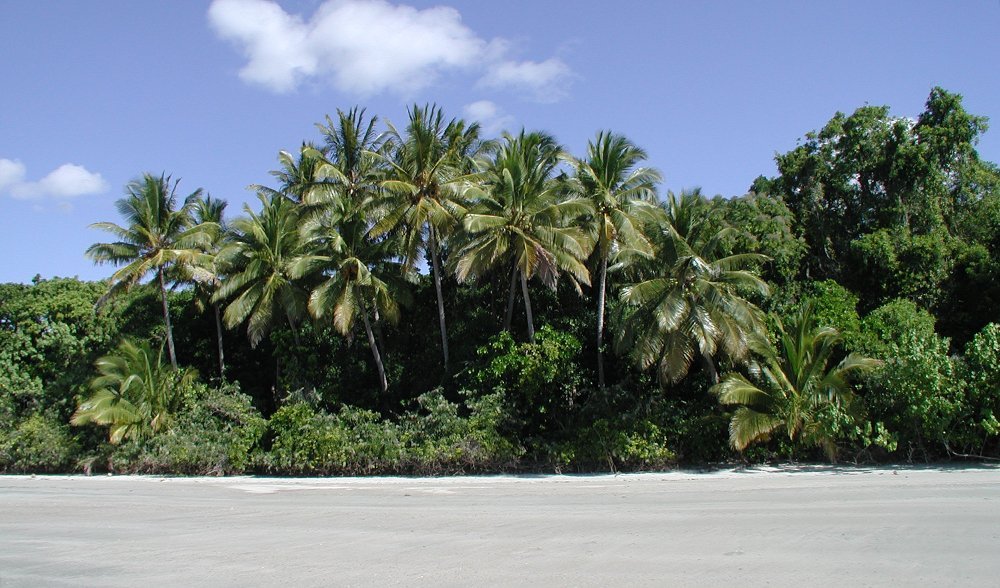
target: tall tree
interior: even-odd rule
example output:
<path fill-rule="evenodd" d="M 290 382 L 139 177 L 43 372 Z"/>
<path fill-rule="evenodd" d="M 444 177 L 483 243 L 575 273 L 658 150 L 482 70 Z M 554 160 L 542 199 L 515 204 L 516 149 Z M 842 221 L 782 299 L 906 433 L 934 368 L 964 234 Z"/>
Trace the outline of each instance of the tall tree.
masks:
<path fill-rule="evenodd" d="M 835 428 L 825 422 L 824 414 L 829 408 L 857 416 L 857 408 L 850 384 L 850 377 L 875 369 L 880 362 L 851 353 L 835 366 L 829 366 L 842 341 L 842 335 L 833 327 L 820 327 L 815 321 L 813 303 L 807 303 L 792 318 L 787 327 L 776 318 L 779 337 L 777 350 L 765 337 L 755 337 L 751 347 L 761 359 L 750 364 L 749 370 L 752 380 L 737 372 L 728 373 L 711 391 L 723 405 L 738 406 L 730 422 L 730 445 L 741 452 L 751 444 L 767 440 L 776 432 L 783 429 L 791 441 L 799 439 L 823 449 L 831 460 L 836 456 Z"/>
<path fill-rule="evenodd" d="M 463 220 L 466 236 L 456 256 L 455 268 L 459 282 L 483 275 L 499 266 L 512 272 L 505 329 L 509 329 L 516 281 L 520 281 L 525 307 L 529 340 L 534 338 L 533 318 L 527 282 L 535 277 L 554 290 L 561 271 L 579 288 L 580 283 L 590 285 L 590 276 L 584 262 L 591 245 L 587 234 L 575 221 L 592 210 L 585 199 L 569 197 L 564 185 L 554 175 L 563 152 L 553 137 L 544 133 L 521 131 L 517 137 L 505 134 L 492 159 L 480 175 L 483 186 L 482 192 Z"/>
<path fill-rule="evenodd" d="M 641 229 L 647 223 L 656 198 L 655 184 L 661 180 L 659 171 L 638 165 L 647 158 L 647 153 L 623 136 L 602 131 L 588 144 L 586 158 L 573 160 L 577 185 L 583 197 L 589 199 L 593 208 L 592 229 L 596 232 L 595 247 L 598 281 L 596 289 L 597 299 L 597 324 L 596 341 L 598 356 L 598 379 L 600 387 L 605 387 L 603 349 L 606 287 L 609 259 L 625 263 L 631 255 L 651 256 L 653 248 Z"/>
<path fill-rule="evenodd" d="M 167 291 L 167 270 L 176 263 L 190 263 L 198 254 L 198 245 L 204 242 L 208 234 L 203 227 L 195 225 L 191 212 L 201 192 L 200 188 L 186 197 L 182 205 L 178 210 L 176 191 L 179 180 L 172 182 L 170 177 L 162 174 L 157 176 L 148 173 L 126 185 L 126 196 L 116 201 L 116 208 L 127 224 L 121 226 L 111 222 L 99 222 L 90 226 L 112 233 L 119 240 L 111 243 L 97 243 L 87 248 L 86 255 L 99 264 L 124 265 L 110 277 L 111 285 L 108 295 L 130 288 L 151 272 L 155 273 L 160 290 L 168 351 L 171 364 L 176 370 L 177 364 Z"/>
<path fill-rule="evenodd" d="M 618 349 L 632 353 L 642 369 L 656 365 L 661 384 L 675 383 L 684 378 L 695 360 L 699 359 L 713 382 L 718 381 L 714 358 L 718 355 L 737 361 L 747 358 L 749 338 L 764 329 L 760 310 L 744 297 L 744 293 L 768 294 L 768 286 L 751 269 L 768 258 L 757 254 L 726 255 L 726 242 L 735 230 L 729 227 L 720 227 L 713 218 L 709 203 L 696 191 L 682 194 L 680 198 L 671 193 L 665 203 L 664 215 L 658 236 L 659 250 L 651 266 L 652 277 L 625 287 L 621 295 L 622 300 L 633 309 L 618 337 Z"/>
<path fill-rule="evenodd" d="M 328 126 L 322 127 L 327 140 L 327 150 L 323 166 L 317 171 L 325 180 L 303 196 L 306 218 L 301 228 L 307 251 L 295 261 L 294 276 L 316 276 L 319 281 L 309 298 L 308 309 L 316 320 L 331 320 L 336 331 L 346 336 L 352 332 L 357 318 L 361 319 L 378 374 L 380 389 L 384 393 L 389 389 L 382 356 L 372 320 L 397 321 L 399 314 L 398 298 L 404 294 L 398 283 L 401 276 L 406 275 L 405 264 L 398 262 L 399 243 L 394 235 L 379 234 L 373 230 L 383 212 L 380 159 L 375 154 L 379 139 L 374 130 L 375 118 L 366 118 L 364 110 L 355 109 L 348 112 L 338 111 L 338 121 L 328 120 Z"/>
<path fill-rule="evenodd" d="M 193 216 L 198 225 L 215 228 L 201 245 L 202 256 L 195 260 L 194 264 L 184 268 L 194 285 L 200 310 L 210 306 L 215 321 L 217 354 L 219 366 L 219 379 L 225 379 L 225 361 L 223 331 L 220 302 L 212 300 L 215 292 L 221 284 L 222 273 L 219 267 L 218 256 L 225 244 L 228 235 L 228 231 L 224 221 L 224 212 L 228 202 L 208 196 L 198 198 L 193 211 Z"/>
<path fill-rule="evenodd" d="M 471 160 L 481 147 L 478 123 L 467 124 L 461 119 L 446 120 L 441 109 L 437 105 L 414 106 L 408 110 L 409 121 L 403 133 L 390 124 L 384 157 L 389 166 L 388 177 L 382 185 L 394 196 L 392 208 L 379 224 L 379 230 L 401 229 L 405 270 L 411 271 L 424 252 L 429 253 L 437 300 L 443 357 L 446 369 L 449 362 L 447 330 L 442 287 L 441 244 L 463 211 L 462 200 L 471 166 Z"/>

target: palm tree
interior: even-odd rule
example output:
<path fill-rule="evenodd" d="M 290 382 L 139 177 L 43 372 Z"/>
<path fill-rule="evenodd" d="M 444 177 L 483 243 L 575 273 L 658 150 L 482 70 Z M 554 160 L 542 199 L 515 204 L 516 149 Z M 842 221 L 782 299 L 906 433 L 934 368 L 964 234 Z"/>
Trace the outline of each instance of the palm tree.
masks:
<path fill-rule="evenodd" d="M 315 184 L 319 182 L 318 173 L 319 167 L 324 164 L 322 152 L 312 143 L 304 142 L 300 148 L 297 156 L 287 151 L 279 151 L 278 160 L 280 168 L 269 173 L 278 181 L 278 189 L 256 184 L 252 184 L 249 188 L 259 194 L 263 194 L 269 198 L 276 196 L 283 196 L 297 203 L 301 203 L 306 193 L 312 189 Z"/>
<path fill-rule="evenodd" d="M 713 221 L 708 204 L 697 191 L 683 194 L 679 199 L 671 192 L 666 203 L 659 233 L 659 251 L 652 263 L 653 277 L 623 288 L 620 299 L 635 310 L 625 322 L 616 342 L 621 351 L 629 350 L 643 369 L 656 365 L 661 384 L 676 383 L 686 376 L 694 360 L 700 359 L 712 382 L 719 381 L 713 358 L 719 354 L 737 362 L 747 357 L 749 337 L 764 330 L 761 310 L 743 297 L 744 293 L 768 294 L 769 288 L 752 269 L 768 258 L 757 254 L 726 255 L 725 243 L 736 229 L 720 227 Z"/>
<path fill-rule="evenodd" d="M 588 145 L 586 159 L 573 159 L 576 183 L 583 197 L 589 199 L 593 207 L 592 229 L 596 232 L 595 249 L 598 267 L 597 304 L 597 326 L 598 378 L 601 389 L 605 386 L 603 355 L 603 338 L 605 310 L 606 283 L 609 259 L 613 257 L 623 263 L 630 255 L 651 256 L 653 247 L 643 233 L 642 226 L 648 219 L 642 219 L 643 213 L 648 217 L 656 197 L 655 184 L 662 179 L 658 171 L 637 165 L 648 157 L 645 152 L 623 136 L 601 131 Z"/>
<path fill-rule="evenodd" d="M 815 321 L 812 303 L 807 303 L 792 318 L 787 328 L 776 318 L 780 346 L 776 350 L 765 337 L 753 338 L 752 349 L 761 359 L 748 367 L 754 382 L 737 372 L 728 373 L 711 391 L 723 405 L 738 406 L 730 422 L 730 445 L 741 452 L 754 443 L 766 440 L 782 428 L 792 442 L 799 437 L 811 445 L 822 447 L 832 461 L 836 455 L 835 439 L 829 428 L 823 426 L 823 412 L 830 407 L 852 414 L 855 410 L 855 401 L 849 381 L 852 376 L 875 369 L 881 362 L 851 353 L 833 368 L 828 365 L 842 341 L 842 335 L 834 328 L 818 326 Z"/>
<path fill-rule="evenodd" d="M 225 244 L 228 233 L 223 217 L 227 202 L 219 199 L 214 199 L 209 195 L 197 200 L 193 212 L 193 216 L 198 225 L 219 227 L 217 231 L 212 231 L 210 239 L 203 243 L 201 248 L 204 255 L 191 267 L 187 270 L 194 285 L 200 311 L 210 304 L 214 315 L 217 339 L 217 350 L 220 380 L 225 378 L 225 362 L 220 302 L 211 299 L 221 284 L 221 273 L 218 262 L 218 256 Z"/>
<path fill-rule="evenodd" d="M 280 194 L 265 195 L 258 193 L 263 208 L 258 215 L 244 204 L 245 217 L 236 218 L 230 225 L 230 240 L 217 256 L 219 266 L 227 276 L 213 297 L 214 302 L 229 300 L 223 315 L 226 326 L 231 329 L 246 322 L 248 337 L 253 348 L 271 331 L 282 316 L 287 320 L 297 344 L 296 319 L 304 314 L 306 303 L 306 291 L 291 277 L 291 262 L 302 252 L 299 228 L 299 214 L 295 204 Z"/>
<path fill-rule="evenodd" d="M 73 425 L 95 424 L 109 427 L 109 441 L 115 445 L 125 439 L 140 440 L 170 429 L 173 417 L 183 406 L 183 389 L 197 377 L 197 372 L 191 369 L 178 370 L 166 368 L 162 360 L 162 348 L 155 353 L 146 342 L 137 343 L 125 339 L 118 347 L 116 352 L 100 358 L 95 362 L 99 375 L 90 382 L 91 397 L 81 403 L 71 419 Z"/>
<path fill-rule="evenodd" d="M 400 276 L 406 275 L 405 265 L 396 261 L 400 245 L 392 236 L 378 235 L 373 229 L 382 211 L 380 159 L 374 153 L 379 139 L 374 131 L 375 119 L 366 119 L 364 111 L 356 108 L 346 113 L 339 110 L 337 122 L 328 119 L 324 132 L 327 138 L 327 153 L 319 174 L 325 180 L 306 194 L 303 203 L 308 216 L 301 227 L 307 250 L 294 264 L 293 275 L 297 277 L 318 276 L 320 282 L 309 297 L 308 308 L 315 320 L 330 319 L 336 331 L 345 336 L 352 332 L 357 318 L 361 318 L 377 370 L 381 392 L 386 393 L 388 386 L 383 359 L 371 319 L 395 322 L 400 314 L 397 299 L 404 294 L 398 283 Z"/>
<path fill-rule="evenodd" d="M 566 198 L 564 187 L 554 176 L 563 150 L 550 135 L 537 132 L 528 133 L 522 130 L 517 137 L 505 134 L 491 161 L 481 175 L 484 191 L 462 221 L 466 234 L 457 254 L 456 274 L 460 282 L 483 275 L 498 266 L 511 268 L 511 281 L 504 329 L 509 331 L 516 281 L 520 281 L 527 319 L 529 340 L 534 338 L 534 326 L 527 281 L 536 276 L 549 288 L 555 288 L 561 271 L 566 273 L 576 286 L 590 283 L 589 273 L 583 262 L 589 249 L 588 236 L 574 221 L 590 210 L 588 203 L 580 198 Z"/>
<path fill-rule="evenodd" d="M 171 182 L 170 176 L 146 174 L 126 185 L 126 196 L 116 201 L 116 208 L 126 222 L 125 227 L 109 222 L 99 222 L 90 226 L 113 233 L 119 240 L 111 243 L 96 243 L 87 248 L 86 255 L 99 264 L 124 265 L 111 276 L 109 293 L 102 300 L 119 291 L 129 289 L 151 272 L 155 272 L 161 295 L 167 346 L 171 364 L 176 370 L 177 364 L 167 293 L 166 274 L 169 267 L 178 263 L 190 263 L 198 254 L 197 247 L 210 237 L 203 227 L 195 225 L 190 213 L 201 193 L 200 189 L 186 197 L 180 209 L 176 209 L 177 203 L 176 189 L 179 181 Z"/>
<path fill-rule="evenodd" d="M 381 153 L 389 167 L 387 179 L 381 184 L 394 196 L 392 208 L 379 224 L 377 231 L 401 230 L 405 271 L 411 271 L 424 252 L 429 252 L 437 300 L 443 357 L 446 369 L 449 362 L 447 331 L 443 297 L 440 253 L 441 243 L 464 210 L 461 202 L 472 160 L 482 145 L 479 139 L 479 124 L 467 124 L 461 119 L 445 120 L 442 110 L 435 105 L 421 107 L 415 105 L 408 111 L 409 121 L 403 134 L 390 124 L 386 149 Z"/>

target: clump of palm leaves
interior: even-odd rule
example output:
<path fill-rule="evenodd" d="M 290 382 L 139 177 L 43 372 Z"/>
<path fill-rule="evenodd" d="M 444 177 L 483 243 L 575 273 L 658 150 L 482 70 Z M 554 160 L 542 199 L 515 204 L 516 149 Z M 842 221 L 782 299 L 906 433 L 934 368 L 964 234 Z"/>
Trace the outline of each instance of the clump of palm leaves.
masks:
<path fill-rule="evenodd" d="M 115 445 L 126 439 L 141 440 L 170 429 L 173 419 L 184 405 L 184 390 L 189 387 L 197 376 L 197 371 L 190 369 L 175 370 L 164 363 L 162 348 L 154 351 L 148 343 L 124 340 L 113 353 L 100 358 L 94 363 L 99 375 L 90 382 L 92 395 L 81 403 L 71 419 L 73 425 L 95 424 L 109 427 L 109 441 Z"/>
<path fill-rule="evenodd" d="M 785 324 L 777 318 L 778 346 L 773 346 L 765 337 L 755 337 L 750 346 L 759 359 L 750 363 L 748 370 L 750 378 L 736 372 L 729 373 L 711 389 L 721 404 L 737 407 L 731 419 L 729 429 L 731 446 L 741 452 L 754 443 L 766 441 L 781 430 L 791 441 L 799 440 L 809 445 L 822 448 L 831 460 L 836 457 L 836 425 L 830 422 L 831 413 L 836 412 L 858 418 L 860 407 L 851 388 L 850 381 L 853 376 L 874 369 L 881 362 L 852 353 L 834 366 L 830 365 L 843 340 L 842 336 L 835 328 L 819 326 L 816 322 L 812 303 L 807 303 Z"/>

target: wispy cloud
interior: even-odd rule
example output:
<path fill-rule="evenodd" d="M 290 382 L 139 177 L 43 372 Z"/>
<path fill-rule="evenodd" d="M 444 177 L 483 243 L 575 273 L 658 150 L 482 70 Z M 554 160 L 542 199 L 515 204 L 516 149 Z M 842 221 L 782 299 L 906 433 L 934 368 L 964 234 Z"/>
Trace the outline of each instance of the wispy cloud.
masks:
<path fill-rule="evenodd" d="M 558 58 L 551 58 L 542 62 L 520 62 L 506 61 L 493 65 L 479 82 L 479 86 L 489 88 L 514 88 L 526 92 L 539 102 L 556 102 L 565 97 L 568 84 L 572 76 L 570 68 Z"/>
<path fill-rule="evenodd" d="M 491 136 L 495 136 L 504 130 L 508 130 L 514 121 L 514 117 L 508 115 L 499 107 L 494 102 L 487 100 L 480 100 L 464 106 L 464 114 L 466 118 L 479 122 L 485 134 Z"/>
<path fill-rule="evenodd" d="M 510 43 L 503 39 L 485 40 L 464 24 L 460 13 L 454 8 L 443 6 L 421 9 L 380 0 L 327 0 L 308 18 L 288 13 L 273 0 L 213 0 L 208 12 L 209 22 L 219 36 L 234 43 L 246 56 L 247 62 L 240 72 L 242 79 L 280 93 L 290 92 L 306 81 L 325 80 L 340 90 L 362 95 L 371 95 L 387 91 L 407 95 L 430 86 L 445 75 L 462 75 L 477 79 L 480 87 L 512 90 L 534 100 L 553 101 L 565 96 L 571 78 L 569 66 L 556 57 L 539 62 L 514 60 L 510 56 Z"/>
<path fill-rule="evenodd" d="M 108 191 L 108 184 L 99 173 L 90 172 L 82 166 L 69 163 L 60 166 L 37 181 L 28 181 L 25 166 L 18 160 L 0 159 L 0 193 L 6 193 L 15 198 L 25 200 L 39 200 L 52 199 L 62 201 L 63 205 L 77 197 Z"/>

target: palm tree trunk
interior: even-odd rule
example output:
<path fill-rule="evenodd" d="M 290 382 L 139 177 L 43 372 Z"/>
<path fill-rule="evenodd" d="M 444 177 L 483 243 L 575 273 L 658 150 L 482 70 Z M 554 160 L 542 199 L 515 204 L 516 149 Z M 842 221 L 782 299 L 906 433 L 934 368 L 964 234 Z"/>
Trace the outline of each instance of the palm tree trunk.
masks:
<path fill-rule="evenodd" d="M 442 282 L 437 239 L 434 226 L 429 224 L 430 240 L 432 264 L 433 276 L 436 290 L 439 320 L 440 327 L 445 371 L 448 372 L 449 358 L 449 353 L 446 322 L 442 290 Z"/>
<path fill-rule="evenodd" d="M 161 292 L 162 306 L 166 329 L 166 337 L 169 356 L 173 369 L 177 369 L 177 363 L 170 316 L 169 305 L 167 295 L 165 280 L 162 268 L 157 268 L 157 274 Z"/>
<path fill-rule="evenodd" d="M 373 356 L 378 372 L 380 382 L 381 390 L 384 395 L 387 391 L 387 381 L 383 364 L 367 312 L 367 309 L 364 301 L 359 299 L 361 304 L 362 316 L 368 340 Z"/>
<path fill-rule="evenodd" d="M 719 378 L 718 373 L 713 360 L 711 357 L 703 354 L 702 358 L 710 380 L 711 384 L 714 385 L 719 383 Z"/>
<path fill-rule="evenodd" d="M 598 310 L 597 315 L 597 337 L 596 341 L 597 345 L 598 374 L 599 386 L 601 389 L 605 388 L 605 378 L 602 345 L 603 347 L 603 336 L 605 305 L 605 297 L 607 265 L 607 257 L 601 247 L 601 259 L 597 297 Z"/>
<path fill-rule="evenodd" d="M 508 299 L 504 323 L 503 330 L 509 332 L 511 329 L 512 320 L 514 305 L 514 301 L 517 283 L 518 269 L 516 262 L 515 263 L 511 275 L 509 289 Z"/>
<path fill-rule="evenodd" d="M 220 380 L 225 380 L 225 375 L 224 351 L 223 340 L 223 335 L 220 306 L 216 303 L 213 304 L 217 334 L 217 342 Z"/>
<path fill-rule="evenodd" d="M 529 341 L 533 342 L 535 333 L 533 323 L 533 317 L 530 300 L 528 292 L 527 280 L 525 274 L 521 271 L 521 282 L 522 292 L 524 299 L 526 315 Z"/>
<path fill-rule="evenodd" d="M 301 345 L 299 336 L 293 319 L 289 310 L 286 307 L 286 317 L 288 321 L 293 337 L 294 342 L 297 348 Z"/>

